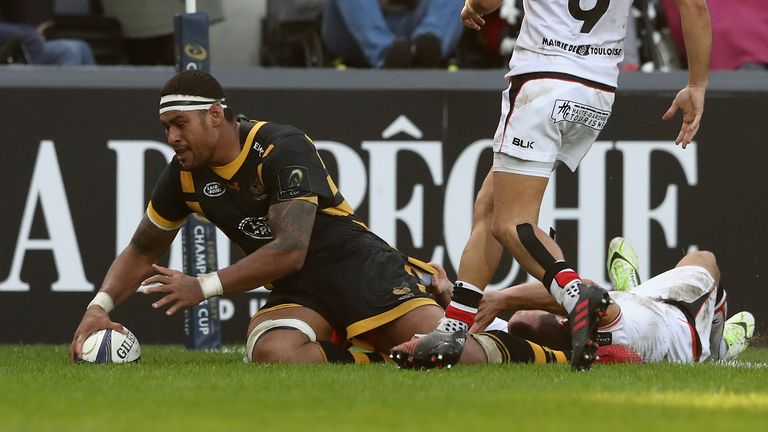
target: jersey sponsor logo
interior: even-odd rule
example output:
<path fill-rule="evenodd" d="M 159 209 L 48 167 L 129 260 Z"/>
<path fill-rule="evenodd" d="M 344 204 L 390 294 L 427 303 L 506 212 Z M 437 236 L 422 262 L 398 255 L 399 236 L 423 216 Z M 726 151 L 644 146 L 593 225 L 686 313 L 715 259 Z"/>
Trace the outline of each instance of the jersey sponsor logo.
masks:
<path fill-rule="evenodd" d="M 554 102 L 551 118 L 555 124 L 564 121 L 580 124 L 596 130 L 602 130 L 612 112 L 603 110 L 587 105 L 578 102 L 558 99 Z"/>
<path fill-rule="evenodd" d="M 590 45 L 576 45 L 550 38 L 544 37 L 542 39 L 542 45 L 548 47 L 555 47 L 567 52 L 571 52 L 581 56 L 587 56 L 592 55 L 616 57 L 621 55 L 624 49 L 617 47 L 597 47 Z"/>
<path fill-rule="evenodd" d="M 273 236 L 265 215 L 261 217 L 246 217 L 238 225 L 239 230 L 249 237 L 258 240 L 271 240 Z"/>
<path fill-rule="evenodd" d="M 210 182 L 204 186 L 203 191 L 204 195 L 211 197 L 217 197 L 223 195 L 225 192 L 225 188 L 221 183 L 217 181 L 212 181 L 214 182 Z"/>
<path fill-rule="evenodd" d="M 257 152 L 260 157 L 263 157 L 264 151 L 264 149 L 258 141 L 254 140 L 254 142 L 252 148 Z"/>
<path fill-rule="evenodd" d="M 525 140 L 517 137 L 513 137 L 512 140 L 512 145 L 518 147 L 522 149 L 529 149 L 533 150 L 534 146 L 533 148 L 534 141 L 529 140 Z"/>
<path fill-rule="evenodd" d="M 312 194 L 311 186 L 307 167 L 300 166 L 287 166 L 280 171 L 278 179 L 279 185 L 278 200 L 287 200 L 299 197 L 308 196 Z"/>

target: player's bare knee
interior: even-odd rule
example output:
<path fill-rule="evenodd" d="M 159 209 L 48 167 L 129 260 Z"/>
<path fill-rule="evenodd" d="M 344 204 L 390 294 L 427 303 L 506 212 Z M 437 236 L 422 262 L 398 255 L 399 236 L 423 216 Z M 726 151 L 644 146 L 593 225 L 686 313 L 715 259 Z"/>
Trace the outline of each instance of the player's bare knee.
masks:
<path fill-rule="evenodd" d="M 278 339 L 267 333 L 258 340 L 253 349 L 252 356 L 252 361 L 256 363 L 272 363 L 283 362 L 285 359 L 285 345 Z"/>
<path fill-rule="evenodd" d="M 688 265 L 703 267 L 710 273 L 715 280 L 715 284 L 719 284 L 720 277 L 720 273 L 715 254 L 709 251 L 705 251 L 694 251 L 690 252 L 678 263 L 678 267 Z"/>
<path fill-rule="evenodd" d="M 292 330 L 272 330 L 265 333 L 259 338 L 254 347 L 252 353 L 252 361 L 256 363 L 295 363 L 301 361 L 297 356 L 301 347 L 310 342 L 308 337 L 300 332 Z"/>
<path fill-rule="evenodd" d="M 507 219 L 498 217 L 494 217 L 491 227 L 491 232 L 496 239 L 503 244 L 505 244 L 510 241 L 519 241 L 515 223 Z"/>

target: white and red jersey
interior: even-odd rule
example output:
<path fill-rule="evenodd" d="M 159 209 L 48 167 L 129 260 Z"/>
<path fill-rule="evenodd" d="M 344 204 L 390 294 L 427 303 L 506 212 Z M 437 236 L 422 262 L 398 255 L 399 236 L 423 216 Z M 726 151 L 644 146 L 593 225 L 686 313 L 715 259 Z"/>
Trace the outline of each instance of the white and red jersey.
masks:
<path fill-rule="evenodd" d="M 680 266 L 663 273 L 641 284 L 630 292 L 610 292 L 611 297 L 621 308 L 620 315 L 611 323 L 598 329 L 598 343 L 627 346 L 637 353 L 648 363 L 664 361 L 679 363 L 689 363 L 707 360 L 710 355 L 710 336 L 716 298 L 716 284 L 714 278 L 705 268 L 696 266 Z M 682 309 L 687 309 L 688 317 Z M 601 338 L 609 338 L 601 342 Z"/>
<path fill-rule="evenodd" d="M 618 64 L 623 60 L 627 21 L 632 0 L 524 0 L 525 15 L 513 54 L 510 60 L 508 77 L 533 72 L 556 72 L 568 74 L 614 87 L 617 83 L 618 73 Z"/>

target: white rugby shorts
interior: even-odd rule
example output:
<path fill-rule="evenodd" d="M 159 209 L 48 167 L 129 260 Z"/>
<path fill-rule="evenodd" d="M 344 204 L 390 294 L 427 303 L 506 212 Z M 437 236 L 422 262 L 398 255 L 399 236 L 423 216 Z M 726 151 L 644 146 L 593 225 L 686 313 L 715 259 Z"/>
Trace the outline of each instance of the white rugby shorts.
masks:
<path fill-rule="evenodd" d="M 697 361 L 697 348 L 694 329 L 698 334 L 701 345 L 701 354 L 698 361 L 705 361 L 710 355 L 709 341 L 716 298 L 716 287 L 714 278 L 705 268 L 696 266 L 680 266 L 663 273 L 641 284 L 630 292 L 610 292 L 611 296 L 622 309 L 618 318 L 608 325 L 598 329 L 598 333 L 610 333 L 611 343 L 632 348 L 647 362 L 655 362 L 666 361 L 678 363 L 691 363 Z M 678 307 L 664 301 L 682 301 L 701 305 L 695 313 L 695 330 L 689 323 L 684 313 Z"/>
<path fill-rule="evenodd" d="M 592 86 L 584 80 L 562 74 L 541 73 L 510 77 L 510 86 L 503 92 L 500 120 L 494 137 L 493 148 L 495 153 L 500 153 L 516 159 L 494 157 L 494 170 L 530 175 L 547 176 L 547 165 L 551 174 L 557 161 L 561 161 L 574 171 L 588 151 L 607 122 L 615 96 L 612 88 L 596 83 Z M 527 169 L 525 161 L 538 162 Z"/>

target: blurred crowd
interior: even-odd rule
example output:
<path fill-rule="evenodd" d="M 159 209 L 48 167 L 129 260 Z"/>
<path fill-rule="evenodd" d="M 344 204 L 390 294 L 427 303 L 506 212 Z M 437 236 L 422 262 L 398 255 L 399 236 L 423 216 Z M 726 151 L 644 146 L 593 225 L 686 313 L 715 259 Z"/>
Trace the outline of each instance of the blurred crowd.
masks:
<path fill-rule="evenodd" d="M 485 27 L 479 32 L 464 29 L 458 17 L 465 0 L 250 0 L 261 12 L 254 11 L 254 22 L 260 18 L 261 36 L 252 42 L 259 45 L 259 63 L 264 66 L 362 68 L 497 68 L 506 65 L 524 16 L 522 0 L 505 0 L 503 6 L 487 18 Z M 173 16 L 184 12 L 184 0 L 0 0 L 0 64 L 19 63 L 47 65 L 84 65 L 101 64 L 174 65 Z M 764 0 L 708 0 L 713 30 L 711 70 L 768 69 L 768 11 Z M 635 0 L 627 31 L 624 61 L 620 67 L 625 71 L 669 70 L 685 68 L 685 55 L 679 16 L 673 0 Z M 211 24 L 227 27 L 226 2 L 235 0 L 197 0 L 197 10 L 207 13 Z"/>

